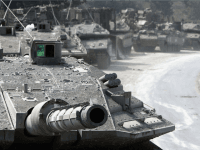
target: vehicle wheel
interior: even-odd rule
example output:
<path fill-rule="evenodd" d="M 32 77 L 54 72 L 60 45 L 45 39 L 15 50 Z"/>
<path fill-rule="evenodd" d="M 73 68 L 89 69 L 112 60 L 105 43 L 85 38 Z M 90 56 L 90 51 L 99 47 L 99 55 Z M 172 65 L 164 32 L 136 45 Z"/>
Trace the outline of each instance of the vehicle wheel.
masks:
<path fill-rule="evenodd" d="M 170 45 L 168 51 L 171 52 L 180 52 L 180 46 L 178 45 Z"/>
<path fill-rule="evenodd" d="M 168 46 L 169 45 L 165 44 L 160 46 L 160 50 L 163 52 L 167 52 L 168 50 Z"/>
<path fill-rule="evenodd" d="M 155 48 L 154 46 L 148 46 L 147 48 L 146 46 L 146 51 L 150 52 L 154 52 Z"/>
<path fill-rule="evenodd" d="M 181 46 L 177 45 L 176 52 L 180 52 L 181 48 Z"/>
<path fill-rule="evenodd" d="M 127 47 L 126 54 L 126 55 L 130 55 L 132 50 L 132 47 L 128 48 Z"/>
<path fill-rule="evenodd" d="M 101 69 L 107 69 L 110 65 L 110 57 L 107 53 L 106 55 L 97 55 L 97 60 L 98 68 Z"/>
<path fill-rule="evenodd" d="M 200 50 L 200 43 L 198 42 L 193 42 L 193 50 Z"/>

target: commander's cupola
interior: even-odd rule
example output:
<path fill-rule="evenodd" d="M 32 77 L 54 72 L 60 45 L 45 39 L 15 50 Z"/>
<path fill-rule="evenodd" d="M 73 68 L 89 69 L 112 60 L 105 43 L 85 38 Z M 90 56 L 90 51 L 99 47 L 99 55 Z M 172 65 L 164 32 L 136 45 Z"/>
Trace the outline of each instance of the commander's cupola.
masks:
<path fill-rule="evenodd" d="M 50 32 L 51 30 L 51 24 L 46 20 L 43 21 L 37 24 L 37 28 L 38 32 Z"/>

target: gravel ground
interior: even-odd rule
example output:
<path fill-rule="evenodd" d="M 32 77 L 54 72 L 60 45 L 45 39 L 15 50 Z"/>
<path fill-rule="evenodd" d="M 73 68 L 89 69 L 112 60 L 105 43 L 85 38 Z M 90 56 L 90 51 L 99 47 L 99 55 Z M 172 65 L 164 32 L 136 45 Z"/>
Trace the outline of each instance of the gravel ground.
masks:
<path fill-rule="evenodd" d="M 200 103 L 199 99 L 200 97 L 198 89 L 198 77 L 200 77 L 200 66 L 199 68 L 200 60 L 200 51 L 181 50 L 181 53 L 163 53 L 158 51 L 150 53 L 146 52 L 145 53 L 141 52 L 138 53 L 134 52 L 128 58 L 124 60 L 113 60 L 111 65 L 108 69 L 103 71 L 107 73 L 117 73 L 118 77 L 121 81 L 124 86 L 124 91 L 131 91 L 133 96 L 138 98 L 147 104 L 155 108 L 158 114 L 162 115 L 165 118 L 175 124 L 176 130 L 173 132 L 151 140 L 153 142 L 157 145 L 163 149 L 170 150 L 200 150 L 200 142 L 199 144 L 200 135 L 199 127 L 200 121 L 200 111 L 199 109 Z"/>

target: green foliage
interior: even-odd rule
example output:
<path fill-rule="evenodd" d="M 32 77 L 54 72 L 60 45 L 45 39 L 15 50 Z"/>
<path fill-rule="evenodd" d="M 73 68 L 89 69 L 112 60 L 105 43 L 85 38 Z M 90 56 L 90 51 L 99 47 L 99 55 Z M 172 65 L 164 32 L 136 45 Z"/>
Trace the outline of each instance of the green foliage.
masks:
<path fill-rule="evenodd" d="M 191 8 L 191 12 L 189 13 L 188 14 L 188 18 L 189 18 L 194 21 L 199 21 L 200 19 L 200 14 L 199 16 L 200 11 L 199 7 L 200 9 L 200 2 L 198 1 L 191 1 L 187 3 L 187 7 Z"/>

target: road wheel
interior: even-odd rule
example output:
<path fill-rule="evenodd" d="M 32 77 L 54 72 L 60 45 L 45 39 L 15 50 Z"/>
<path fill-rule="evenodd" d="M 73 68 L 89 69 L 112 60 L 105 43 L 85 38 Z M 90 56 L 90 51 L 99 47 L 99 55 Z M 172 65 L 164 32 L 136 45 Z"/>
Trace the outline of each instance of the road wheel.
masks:
<path fill-rule="evenodd" d="M 126 55 L 130 55 L 132 50 L 132 47 L 128 47 L 130 48 L 127 48 L 126 53 Z"/>
<path fill-rule="evenodd" d="M 149 47 L 145 47 L 146 51 L 150 52 L 154 52 L 155 48 L 154 46 L 147 46 Z"/>
<path fill-rule="evenodd" d="M 181 48 L 181 46 L 177 45 L 176 52 L 180 52 Z"/>
<path fill-rule="evenodd" d="M 200 43 L 196 41 L 194 42 L 193 43 L 193 50 L 200 50 Z"/>
<path fill-rule="evenodd" d="M 97 64 L 99 69 L 107 69 L 110 65 L 110 56 L 108 54 L 105 54 L 101 55 L 97 55 Z"/>
<path fill-rule="evenodd" d="M 180 52 L 180 48 L 181 49 L 179 45 L 170 45 L 169 48 L 169 50 L 167 51 L 172 52 Z"/>
<path fill-rule="evenodd" d="M 168 50 L 168 45 L 166 44 L 162 45 L 160 45 L 160 50 L 163 52 L 167 52 Z"/>
<path fill-rule="evenodd" d="M 142 52 L 143 50 L 141 46 L 137 44 L 133 44 L 134 51 L 137 52 Z"/>

